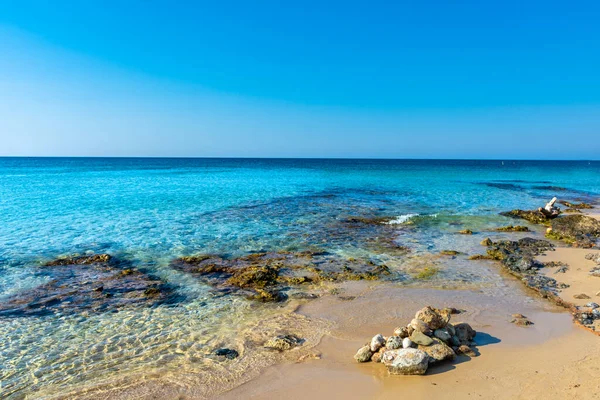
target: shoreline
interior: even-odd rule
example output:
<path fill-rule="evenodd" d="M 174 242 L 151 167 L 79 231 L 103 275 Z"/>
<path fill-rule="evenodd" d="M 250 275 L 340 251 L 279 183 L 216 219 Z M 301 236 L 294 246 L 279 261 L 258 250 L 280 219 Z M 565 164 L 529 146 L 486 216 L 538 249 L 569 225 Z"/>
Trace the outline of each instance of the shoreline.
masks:
<path fill-rule="evenodd" d="M 344 394 L 349 398 L 367 397 L 388 398 L 409 391 L 419 398 L 442 395 L 448 390 L 455 394 L 502 398 L 542 398 L 537 393 L 548 394 L 547 382 L 551 382 L 552 395 L 579 398 L 597 398 L 600 394 L 600 386 L 593 385 L 594 379 L 577 379 L 593 371 L 600 358 L 596 337 L 573 324 L 569 311 L 531 292 L 523 283 L 495 261 L 481 261 L 501 277 L 503 295 L 486 293 L 486 288 L 469 289 L 422 288 L 384 281 L 347 281 L 336 285 L 341 296 L 330 294 L 311 301 L 290 300 L 284 308 L 292 315 L 306 319 L 308 326 L 319 321 L 329 325 L 303 346 L 276 355 L 261 366 L 256 366 L 246 374 L 238 375 L 235 382 L 228 380 L 206 388 L 198 381 L 181 379 L 176 373 L 130 376 L 88 388 L 80 387 L 61 395 L 53 394 L 50 398 L 107 399 L 144 398 L 176 398 L 180 399 L 249 397 L 258 399 L 284 396 L 288 398 L 306 398 L 309 388 L 316 390 L 311 396 L 315 398 L 327 398 Z M 449 306 L 465 309 L 466 313 L 454 316 L 452 322 L 469 322 L 478 333 L 476 340 L 478 357 L 459 356 L 454 363 L 433 366 L 426 375 L 419 377 L 388 376 L 386 371 L 371 363 L 359 365 L 352 360 L 352 355 L 364 342 L 364 338 L 387 332 L 410 321 L 415 311 L 426 305 L 441 307 Z M 562 247 L 536 258 L 542 261 L 562 261 L 567 258 L 574 268 L 581 262 L 582 254 L 576 260 L 569 253 L 573 252 L 587 254 L 593 250 Z M 535 323 L 529 327 L 520 327 L 510 322 L 512 313 L 522 313 Z M 506 391 L 506 386 L 516 383 L 524 388 L 523 392 Z M 534 230 L 528 234 L 539 238 L 543 233 Z M 542 273 L 553 272 L 547 267 Z"/>
<path fill-rule="evenodd" d="M 553 268 L 543 268 L 540 273 L 570 285 L 548 301 L 541 298 L 540 293 L 519 282 L 522 291 L 535 291 L 537 299 L 555 307 L 554 312 L 543 311 L 535 313 L 531 310 L 519 311 L 535 323 L 529 327 L 519 327 L 506 321 L 496 321 L 496 325 L 479 322 L 472 315 L 456 316 L 458 321 L 471 323 L 478 334 L 476 338 L 478 356 L 472 359 L 466 356 L 459 356 L 456 362 L 434 366 L 424 376 L 391 376 L 374 363 L 358 364 L 349 361 L 355 349 L 364 344 L 364 338 L 393 329 L 394 324 L 388 319 L 369 324 L 360 323 L 355 316 L 357 305 L 353 307 L 354 314 L 345 327 L 342 333 L 326 335 L 315 349 L 321 358 L 300 364 L 288 364 L 270 367 L 256 379 L 219 396 L 224 399 L 234 399 L 243 396 L 257 399 L 282 397 L 291 398 L 330 398 L 335 395 L 350 398 L 393 398 L 410 392 L 412 398 L 430 398 L 451 393 L 455 396 L 467 397 L 536 399 L 555 398 L 593 399 L 600 397 L 600 384 L 596 379 L 600 370 L 600 350 L 597 340 L 599 322 L 595 321 L 595 331 L 581 324 L 570 315 L 576 307 L 597 300 L 600 280 L 587 272 L 595 263 L 584 258 L 588 253 L 600 254 L 600 250 L 560 246 L 555 249 L 535 258 L 543 262 L 564 262 L 571 268 L 557 277 Z M 573 294 L 587 291 L 590 299 L 574 299 Z M 397 325 L 412 318 L 404 312 L 402 318 L 394 319 Z M 361 300 L 367 304 L 382 300 L 368 297 Z M 451 301 L 433 306 L 456 306 Z M 600 214 L 586 213 L 599 220 Z M 565 318 L 550 318 L 555 313 Z M 503 274 L 507 274 L 501 266 L 497 266 Z"/>

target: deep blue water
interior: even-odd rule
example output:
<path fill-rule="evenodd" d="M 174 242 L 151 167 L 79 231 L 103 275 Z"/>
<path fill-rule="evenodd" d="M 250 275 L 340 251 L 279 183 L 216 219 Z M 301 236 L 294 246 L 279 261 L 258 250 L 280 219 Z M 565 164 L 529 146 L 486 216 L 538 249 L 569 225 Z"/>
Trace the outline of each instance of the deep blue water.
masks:
<path fill-rule="evenodd" d="M 348 257 L 366 256 L 399 269 L 415 266 L 364 247 L 369 238 L 339 224 L 349 217 L 397 217 L 392 240 L 425 257 L 443 249 L 474 251 L 482 237 L 455 235 L 457 229 L 468 228 L 481 231 L 512 222 L 497 213 L 515 208 L 529 209 L 541 206 L 553 196 L 570 200 L 596 201 L 600 193 L 600 161 L 503 161 L 405 160 L 233 159 L 62 158 L 0 158 L 0 299 L 34 288 L 49 278 L 39 275 L 40 262 L 75 253 L 105 252 L 122 257 L 159 275 L 189 297 L 177 308 L 129 311 L 129 325 L 123 325 L 123 316 L 88 317 L 59 315 L 38 320 L 24 318 L 0 325 L 0 334 L 13 339 L 0 341 L 0 364 L 8 365 L 4 378 L 15 393 L 39 385 L 66 384 L 92 378 L 81 374 L 72 362 L 84 347 L 91 353 L 90 374 L 113 371 L 125 362 L 131 370 L 148 362 L 147 358 L 121 354 L 123 349 L 140 350 L 132 344 L 142 331 L 151 344 L 152 362 L 171 355 L 169 346 L 180 346 L 192 335 L 210 330 L 235 308 L 241 321 L 251 310 L 244 300 L 210 296 L 205 286 L 168 267 L 174 257 L 199 253 L 237 256 L 257 251 L 321 249 Z M 494 286 L 499 278 L 458 259 L 446 264 L 437 281 Z M 24 372 L 34 364 L 46 377 L 33 385 L 31 376 Z M 95 354 L 98 338 L 117 347 L 102 350 L 106 359 Z M 206 345 L 215 339 L 210 334 L 202 339 Z M 41 357 L 48 350 L 53 356 Z M 99 331 L 98 323 L 107 328 Z"/>

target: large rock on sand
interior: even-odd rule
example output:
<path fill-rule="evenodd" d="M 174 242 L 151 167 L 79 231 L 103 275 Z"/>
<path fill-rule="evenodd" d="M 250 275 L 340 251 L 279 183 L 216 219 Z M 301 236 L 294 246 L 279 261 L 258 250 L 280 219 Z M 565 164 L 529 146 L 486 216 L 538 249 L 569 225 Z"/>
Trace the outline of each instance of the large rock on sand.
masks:
<path fill-rule="evenodd" d="M 429 362 L 429 356 L 424 351 L 417 349 L 410 348 L 406 349 L 390 350 L 384 352 L 381 360 L 391 374 L 404 375 L 422 375 L 426 372 Z"/>
<path fill-rule="evenodd" d="M 431 330 L 435 330 L 446 326 L 450 319 L 450 313 L 445 310 L 441 310 L 434 308 L 430 306 L 427 306 L 418 311 L 415 316 L 415 319 L 420 320 L 426 323 Z"/>

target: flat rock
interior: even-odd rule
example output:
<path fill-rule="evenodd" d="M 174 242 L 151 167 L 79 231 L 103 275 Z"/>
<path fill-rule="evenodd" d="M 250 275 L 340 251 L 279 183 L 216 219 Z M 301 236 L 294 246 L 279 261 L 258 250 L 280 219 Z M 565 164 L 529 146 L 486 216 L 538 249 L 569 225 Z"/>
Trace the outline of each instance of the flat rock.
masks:
<path fill-rule="evenodd" d="M 382 362 L 391 374 L 404 375 L 424 375 L 428 367 L 430 357 L 423 350 L 409 348 L 407 349 L 388 350 L 383 353 Z"/>

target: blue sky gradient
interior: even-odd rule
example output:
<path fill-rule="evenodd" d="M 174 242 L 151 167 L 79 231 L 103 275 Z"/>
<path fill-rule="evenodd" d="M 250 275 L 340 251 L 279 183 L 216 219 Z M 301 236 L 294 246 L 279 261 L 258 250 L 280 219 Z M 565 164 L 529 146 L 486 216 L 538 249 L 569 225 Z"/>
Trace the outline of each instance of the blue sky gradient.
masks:
<path fill-rule="evenodd" d="M 384 2 L 282 2 L 278 1 L 226 2 L 106 1 L 102 2 L 6 0 L 0 3 L 0 155 L 326 157 L 600 159 L 600 2 L 585 1 L 569 4 L 557 1 L 501 2 L 462 1 Z"/>

